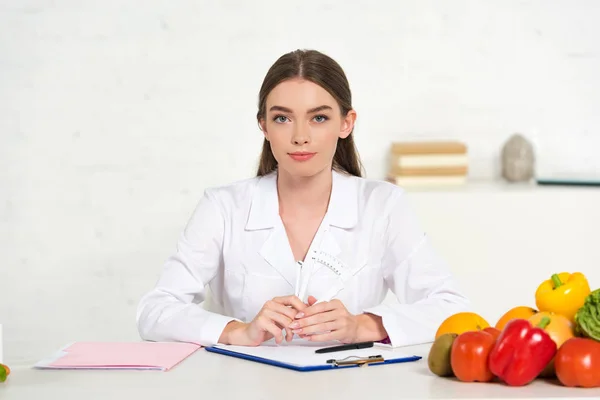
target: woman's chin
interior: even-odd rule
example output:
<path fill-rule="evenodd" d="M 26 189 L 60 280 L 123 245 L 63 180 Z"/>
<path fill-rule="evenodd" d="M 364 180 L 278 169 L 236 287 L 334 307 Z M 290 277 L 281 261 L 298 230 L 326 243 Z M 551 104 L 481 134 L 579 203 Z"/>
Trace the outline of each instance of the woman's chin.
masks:
<path fill-rule="evenodd" d="M 281 164 L 279 168 L 284 170 L 286 175 L 295 178 L 308 178 L 316 176 L 322 173 L 326 170 L 331 169 L 326 166 L 322 166 L 314 163 L 298 163 L 294 165 L 286 165 L 282 168 Z"/>

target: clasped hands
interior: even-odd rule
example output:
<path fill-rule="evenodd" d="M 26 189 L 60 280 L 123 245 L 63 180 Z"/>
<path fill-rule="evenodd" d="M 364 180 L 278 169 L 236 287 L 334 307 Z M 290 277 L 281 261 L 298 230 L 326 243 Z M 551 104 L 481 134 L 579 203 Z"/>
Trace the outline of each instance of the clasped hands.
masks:
<path fill-rule="evenodd" d="M 220 341 L 224 343 L 251 346 L 259 346 L 262 342 L 274 338 L 277 344 L 291 341 L 295 333 L 303 339 L 318 342 L 337 340 L 343 343 L 351 343 L 357 341 L 360 322 L 360 317 L 352 314 L 348 311 L 341 301 L 335 299 L 330 301 L 318 303 L 315 297 L 309 296 L 307 305 L 295 296 L 284 296 L 268 300 L 250 323 L 232 322 L 225 329 Z"/>

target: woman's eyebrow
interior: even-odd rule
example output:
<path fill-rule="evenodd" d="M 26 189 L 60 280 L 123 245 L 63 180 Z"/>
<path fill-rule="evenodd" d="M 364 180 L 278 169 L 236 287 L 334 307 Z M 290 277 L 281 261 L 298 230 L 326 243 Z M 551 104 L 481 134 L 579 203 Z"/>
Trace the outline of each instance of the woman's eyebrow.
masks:
<path fill-rule="evenodd" d="M 327 105 L 322 105 L 311 109 L 309 109 L 307 113 L 313 113 L 325 110 L 332 110 L 332 107 L 331 107 Z M 275 105 L 268 110 L 273 111 L 278 111 L 290 113 L 294 112 L 290 109 L 286 107 Z"/>
<path fill-rule="evenodd" d="M 292 110 L 286 107 L 274 105 L 270 109 L 270 111 L 279 111 L 283 112 L 292 113 Z"/>
<path fill-rule="evenodd" d="M 327 105 L 321 105 L 321 106 L 313 108 L 309 110 L 308 109 L 308 113 L 313 113 L 326 110 L 332 110 L 332 107 L 331 107 Z"/>

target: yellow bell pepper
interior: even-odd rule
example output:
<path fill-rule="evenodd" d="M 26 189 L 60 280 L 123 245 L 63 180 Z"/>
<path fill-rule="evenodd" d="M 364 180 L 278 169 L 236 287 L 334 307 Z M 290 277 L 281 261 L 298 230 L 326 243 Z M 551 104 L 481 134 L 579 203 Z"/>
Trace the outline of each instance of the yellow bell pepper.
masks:
<path fill-rule="evenodd" d="M 538 287 L 535 294 L 536 304 L 539 311 L 544 311 L 551 312 L 565 316 L 573 322 L 575 313 L 584 305 L 585 299 L 590 293 L 590 287 L 586 277 L 582 273 L 578 272 L 571 273 L 565 272 L 557 274 L 553 274 L 551 278 L 541 283 Z"/>

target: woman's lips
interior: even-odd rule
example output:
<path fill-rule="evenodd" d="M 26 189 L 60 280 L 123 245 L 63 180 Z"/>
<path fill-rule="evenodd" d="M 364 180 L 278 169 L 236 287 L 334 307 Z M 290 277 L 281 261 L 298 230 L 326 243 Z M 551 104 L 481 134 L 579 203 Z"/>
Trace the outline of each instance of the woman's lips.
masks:
<path fill-rule="evenodd" d="M 298 161 L 306 161 L 312 158 L 316 153 L 302 152 L 295 152 L 293 153 L 289 153 L 290 157 L 295 160 Z"/>

